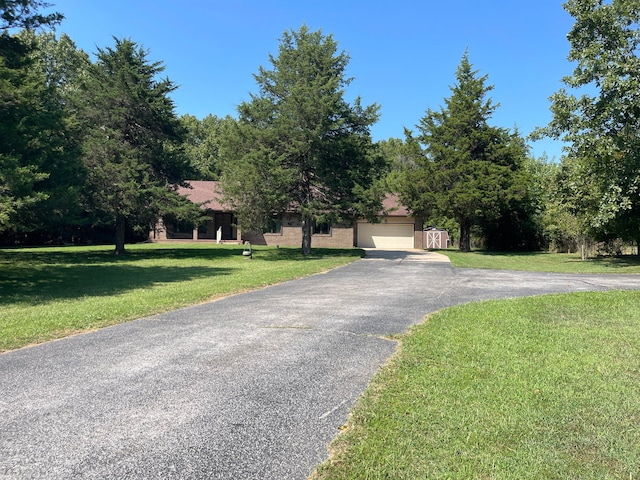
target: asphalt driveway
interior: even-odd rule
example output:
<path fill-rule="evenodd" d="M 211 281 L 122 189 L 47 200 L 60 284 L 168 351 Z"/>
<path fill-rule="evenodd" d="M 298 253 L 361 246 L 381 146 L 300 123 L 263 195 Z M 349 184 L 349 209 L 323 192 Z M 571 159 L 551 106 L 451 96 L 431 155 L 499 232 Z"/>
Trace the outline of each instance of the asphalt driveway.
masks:
<path fill-rule="evenodd" d="M 366 258 L 327 273 L 57 341 L 0 355 L 0 478 L 68 479 L 72 478 L 147 479 L 191 478 L 214 479 L 304 479 L 327 455 L 327 444 L 337 435 L 349 411 L 375 371 L 393 354 L 397 344 L 387 336 L 405 331 L 428 313 L 448 306 L 478 300 L 586 290 L 640 289 L 640 276 L 573 275 L 458 269 L 423 252 L 369 252 Z"/>

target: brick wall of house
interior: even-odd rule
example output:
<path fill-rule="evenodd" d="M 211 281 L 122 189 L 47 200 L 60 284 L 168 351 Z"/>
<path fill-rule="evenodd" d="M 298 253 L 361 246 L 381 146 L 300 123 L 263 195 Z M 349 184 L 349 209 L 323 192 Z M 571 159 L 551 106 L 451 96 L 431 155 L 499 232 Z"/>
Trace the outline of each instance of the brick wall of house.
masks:
<path fill-rule="evenodd" d="M 280 233 L 242 233 L 242 241 L 248 241 L 254 245 L 263 245 L 289 247 L 301 247 L 302 241 L 302 234 L 301 223 L 298 215 L 286 214 L 283 217 L 281 229 Z M 346 225 L 333 225 L 329 234 L 316 234 L 312 236 L 312 247 L 329 248 L 350 248 L 355 245 L 354 228 Z"/>
<path fill-rule="evenodd" d="M 332 226 L 330 235 L 313 235 L 312 240 L 312 247 L 331 248 L 350 248 L 354 246 L 355 242 L 354 235 L 355 229 L 351 227 L 341 226 Z"/>
<path fill-rule="evenodd" d="M 424 221 L 422 217 L 416 217 L 414 223 L 414 248 L 419 249 L 425 249 L 425 240 L 423 232 L 423 221 Z"/>

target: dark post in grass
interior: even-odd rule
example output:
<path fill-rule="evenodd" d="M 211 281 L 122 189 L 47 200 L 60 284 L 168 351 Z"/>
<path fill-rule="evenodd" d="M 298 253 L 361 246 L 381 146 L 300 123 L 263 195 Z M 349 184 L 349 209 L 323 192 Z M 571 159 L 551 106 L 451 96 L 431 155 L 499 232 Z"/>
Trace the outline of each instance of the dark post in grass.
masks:
<path fill-rule="evenodd" d="M 243 255 L 245 258 L 252 259 L 252 250 L 251 245 L 249 241 L 245 241 L 245 247 L 243 251 Z"/>

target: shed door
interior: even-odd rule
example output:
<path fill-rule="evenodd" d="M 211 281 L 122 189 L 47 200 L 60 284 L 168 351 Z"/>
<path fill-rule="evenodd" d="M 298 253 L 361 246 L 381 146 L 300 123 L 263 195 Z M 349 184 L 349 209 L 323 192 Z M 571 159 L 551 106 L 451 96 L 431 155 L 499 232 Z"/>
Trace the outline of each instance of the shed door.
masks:
<path fill-rule="evenodd" d="M 426 249 L 443 249 L 442 242 L 442 232 L 437 230 L 429 230 L 425 232 L 426 234 Z M 445 246 L 444 248 L 446 248 L 446 244 Z"/>
<path fill-rule="evenodd" d="M 400 248 L 404 249 L 409 248 L 414 248 L 414 224 L 384 224 L 358 223 L 357 246 L 364 248 Z"/>

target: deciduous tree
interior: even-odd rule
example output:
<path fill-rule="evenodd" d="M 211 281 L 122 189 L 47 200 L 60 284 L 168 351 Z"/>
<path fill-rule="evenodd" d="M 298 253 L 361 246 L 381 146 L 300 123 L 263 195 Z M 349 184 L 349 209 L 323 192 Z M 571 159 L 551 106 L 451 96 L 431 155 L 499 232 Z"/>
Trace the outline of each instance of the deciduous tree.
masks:
<path fill-rule="evenodd" d="M 638 76 L 640 61 L 638 54 L 640 43 L 640 3 L 636 0 L 569 0 L 563 6 L 576 20 L 568 36 L 571 46 L 568 59 L 576 63 L 573 73 L 562 80 L 573 93 L 564 88 L 551 97 L 552 121 L 547 127 L 539 130 L 537 134 L 560 138 L 567 142 L 566 160 L 571 161 L 571 168 L 567 170 L 589 179 L 587 183 L 576 177 L 572 180 L 575 193 L 591 201 L 579 203 L 592 229 L 596 229 L 601 237 L 616 237 L 640 242 L 640 80 Z"/>
<path fill-rule="evenodd" d="M 64 33 L 58 39 L 53 32 L 45 32 L 35 33 L 24 29 L 19 35 L 20 39 L 31 46 L 29 70 L 43 84 L 39 112 L 43 119 L 36 129 L 41 137 L 47 141 L 42 141 L 44 151 L 39 169 L 46 173 L 46 178 L 34 183 L 34 190 L 47 196 L 46 200 L 40 202 L 21 216 L 29 224 L 22 228 L 34 231 L 40 240 L 55 240 L 82 224 L 82 215 L 81 194 L 85 176 L 85 170 L 81 162 L 80 147 L 81 130 L 75 120 L 71 106 L 72 96 L 79 86 L 79 82 L 87 73 L 90 63 L 88 55 L 76 47 L 75 43 Z"/>
<path fill-rule="evenodd" d="M 228 130 L 236 121 L 230 117 L 220 118 L 210 114 L 201 120 L 191 115 L 183 115 L 180 120 L 185 132 L 184 148 L 188 159 L 196 174 L 198 180 L 218 180 L 221 172 L 221 145 Z"/>
<path fill-rule="evenodd" d="M 24 215 L 28 208 L 48 197 L 45 193 L 37 191 L 34 185 L 47 178 L 47 172 L 42 170 L 42 163 L 48 152 L 49 140 L 46 132 L 50 131 L 56 121 L 56 112 L 48 112 L 44 105 L 48 93 L 43 78 L 30 68 L 32 45 L 15 35 L 10 34 L 13 30 L 53 26 L 63 18 L 58 12 L 46 15 L 38 13 L 38 9 L 48 7 L 47 3 L 31 0 L 0 0 L 0 221 L 0 231 L 14 230 L 25 224 Z"/>

